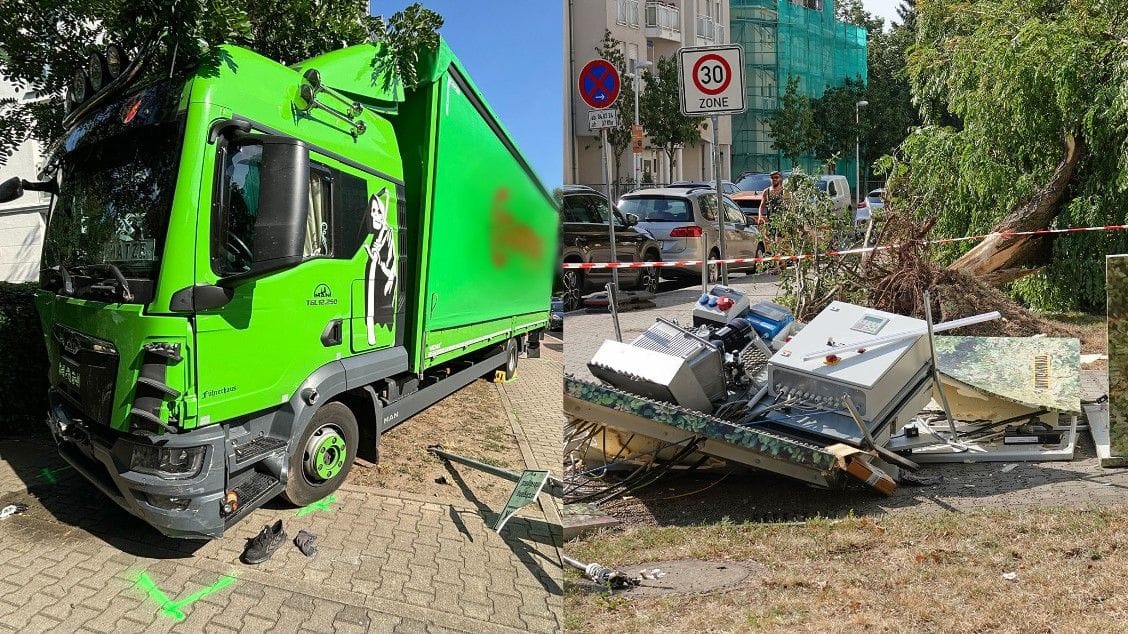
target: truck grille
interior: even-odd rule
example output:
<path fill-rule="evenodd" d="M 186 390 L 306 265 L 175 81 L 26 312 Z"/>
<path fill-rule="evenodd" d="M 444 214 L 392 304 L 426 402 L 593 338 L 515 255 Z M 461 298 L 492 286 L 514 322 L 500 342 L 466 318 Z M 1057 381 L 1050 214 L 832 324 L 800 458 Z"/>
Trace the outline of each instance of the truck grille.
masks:
<path fill-rule="evenodd" d="M 84 415 L 92 422 L 109 425 L 111 419 L 119 355 L 113 344 L 99 340 L 66 327 L 56 325 L 52 335 L 57 349 L 58 366 L 54 368 L 57 388 Z"/>

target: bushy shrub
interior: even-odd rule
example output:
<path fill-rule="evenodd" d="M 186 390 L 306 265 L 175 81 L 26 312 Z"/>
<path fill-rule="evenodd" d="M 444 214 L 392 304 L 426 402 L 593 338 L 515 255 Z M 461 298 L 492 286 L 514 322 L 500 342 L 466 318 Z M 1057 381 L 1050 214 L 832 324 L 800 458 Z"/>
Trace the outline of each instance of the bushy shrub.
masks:
<path fill-rule="evenodd" d="M 42 331 L 34 301 L 35 284 L 14 284 L 0 282 L 0 435 L 46 430 L 41 424 L 47 411 L 47 388 L 48 360 Z"/>

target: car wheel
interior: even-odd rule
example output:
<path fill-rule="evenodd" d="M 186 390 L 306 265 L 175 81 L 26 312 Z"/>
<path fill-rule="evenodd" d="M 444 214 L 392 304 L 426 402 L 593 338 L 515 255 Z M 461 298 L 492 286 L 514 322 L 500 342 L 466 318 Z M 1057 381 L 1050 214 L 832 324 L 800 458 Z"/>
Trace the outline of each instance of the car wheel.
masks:
<path fill-rule="evenodd" d="M 751 275 L 758 273 L 766 268 L 765 263 L 761 262 L 758 262 L 753 265 L 748 274 Z M 764 257 L 766 252 L 763 243 L 758 243 L 755 255 L 756 258 Z"/>
<path fill-rule="evenodd" d="M 582 305 L 583 274 L 580 270 L 574 269 L 565 269 L 562 274 L 562 280 L 563 290 L 562 297 L 565 313 L 579 309 Z"/>
<path fill-rule="evenodd" d="M 720 264 L 714 263 L 708 265 L 708 284 L 715 284 L 719 282 L 720 278 Z M 719 259 L 720 256 L 718 251 L 714 250 L 709 253 L 708 260 L 714 260 Z"/>
<path fill-rule="evenodd" d="M 314 413 L 305 430 L 293 445 L 290 453 L 287 484 L 284 495 L 292 503 L 299 506 L 305 506 L 322 499 L 336 491 L 345 480 L 350 470 L 357 451 L 359 435 L 356 419 L 351 410 L 343 403 L 334 401 L 324 404 Z"/>
<path fill-rule="evenodd" d="M 637 286 L 638 289 L 649 293 L 657 293 L 660 279 L 659 267 L 647 267 L 640 270 Z M 645 261 L 657 261 L 659 257 L 652 253 L 647 253 L 645 257 Z"/>

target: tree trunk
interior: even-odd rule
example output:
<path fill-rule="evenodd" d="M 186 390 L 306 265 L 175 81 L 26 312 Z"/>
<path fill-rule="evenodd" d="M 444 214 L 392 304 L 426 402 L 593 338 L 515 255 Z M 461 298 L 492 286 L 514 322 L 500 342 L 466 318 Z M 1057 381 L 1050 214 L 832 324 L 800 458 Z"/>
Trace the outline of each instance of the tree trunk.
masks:
<path fill-rule="evenodd" d="M 1050 259 L 1052 242 L 1048 237 L 991 235 L 950 265 L 948 270 L 959 271 L 989 284 L 1001 284 L 1033 274 Z M 1060 211 L 1066 191 L 1082 153 L 1083 144 L 1072 135 L 1068 135 L 1063 139 L 1064 155 L 1049 182 L 1029 197 L 1015 203 L 1006 217 L 992 231 L 997 233 L 1034 231 L 1048 228 Z"/>

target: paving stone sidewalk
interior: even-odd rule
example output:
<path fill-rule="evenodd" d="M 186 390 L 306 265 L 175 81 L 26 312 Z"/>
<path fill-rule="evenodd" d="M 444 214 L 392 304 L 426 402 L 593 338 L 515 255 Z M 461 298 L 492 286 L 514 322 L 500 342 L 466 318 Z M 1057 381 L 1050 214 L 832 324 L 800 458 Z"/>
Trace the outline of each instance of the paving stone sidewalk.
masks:
<path fill-rule="evenodd" d="M 551 504 L 527 506 L 498 536 L 490 527 L 500 509 L 484 509 L 470 500 L 417 497 L 410 493 L 344 485 L 327 509 L 302 514 L 278 501 L 256 511 L 219 540 L 200 542 L 167 539 L 120 509 L 65 465 L 47 440 L 0 440 L 0 507 L 19 500 L 30 505 L 28 512 L 0 520 L 0 632 L 78 631 L 85 632 L 560 632 L 563 626 L 558 516 Z M 539 416 L 556 421 L 554 437 L 559 454 L 561 357 L 520 360 L 520 380 L 504 386 L 515 434 L 533 450 L 525 458 L 530 469 L 550 460 L 541 441 L 546 432 Z M 318 554 L 309 560 L 287 543 L 268 562 L 252 567 L 237 562 L 246 540 L 275 519 L 282 519 L 291 538 L 303 527 L 318 535 Z"/>

